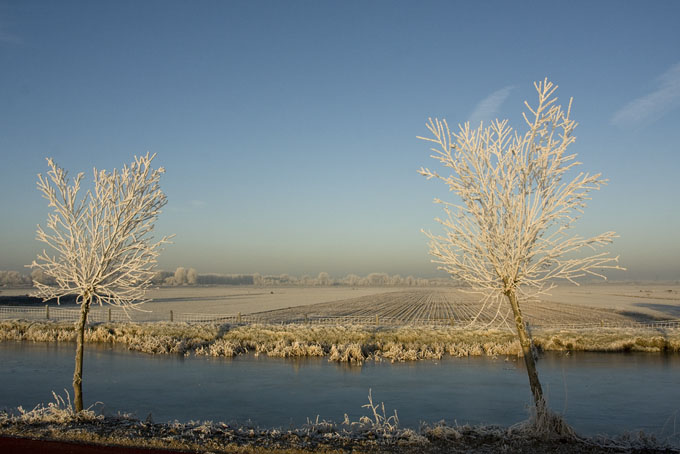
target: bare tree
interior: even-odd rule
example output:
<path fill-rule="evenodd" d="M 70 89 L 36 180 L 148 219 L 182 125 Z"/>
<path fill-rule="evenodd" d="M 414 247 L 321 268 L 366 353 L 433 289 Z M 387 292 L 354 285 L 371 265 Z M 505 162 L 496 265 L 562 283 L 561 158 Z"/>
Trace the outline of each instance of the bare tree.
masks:
<path fill-rule="evenodd" d="M 525 102 L 528 112 L 523 115 L 529 129 L 523 134 L 514 131 L 507 124 L 507 120 L 494 122 L 486 128 L 470 129 L 469 122 L 459 127 L 458 132 L 451 132 L 446 120 L 430 119 L 427 126 L 432 136 L 418 138 L 434 143 L 432 157 L 449 169 L 450 175 L 443 175 L 422 167 L 419 172 L 426 177 L 441 179 L 460 200 L 457 204 L 434 199 L 442 205 L 448 217 L 436 220 L 444 226 L 445 236 L 425 232 L 430 239 L 430 251 L 439 267 L 470 286 L 472 291 L 483 295 L 483 309 L 496 304 L 496 316 L 503 318 L 512 313 L 526 364 L 532 393 L 539 415 L 544 410 L 544 401 L 531 347 L 531 339 L 522 317 L 519 303 L 554 289 L 556 279 L 564 279 L 578 285 L 576 279 L 588 275 L 606 278 L 600 271 L 607 268 L 620 269 L 617 258 L 602 252 L 579 258 L 571 254 L 584 248 L 596 249 L 612 242 L 616 235 L 612 231 L 590 238 L 584 238 L 568 232 L 586 205 L 590 192 L 607 183 L 600 174 L 576 173 L 576 154 L 567 154 L 566 149 L 576 139 L 571 135 L 577 123 L 570 119 L 571 99 L 566 111 L 556 103 L 555 91 L 557 87 L 547 80 L 534 84 L 538 95 L 538 103 L 535 109 Z"/>
<path fill-rule="evenodd" d="M 16 271 L 0 271 L 0 286 L 13 287 L 26 286 L 31 284 L 31 277 L 23 275 Z"/>
<path fill-rule="evenodd" d="M 154 267 L 162 245 L 168 242 L 168 236 L 155 243 L 151 234 L 160 209 L 166 204 L 166 198 L 158 184 L 164 168 L 152 169 L 151 163 L 155 156 L 147 153 L 119 171 L 94 170 L 94 188 L 81 196 L 79 192 L 84 173 L 79 173 L 71 185 L 66 171 L 48 159 L 49 171 L 46 176 L 38 174 L 38 188 L 55 212 L 48 214 L 47 231 L 38 225 L 36 238 L 50 247 L 55 255 L 50 255 L 44 250 L 29 267 L 55 279 L 57 285 L 48 285 L 42 281 L 35 281 L 38 296 L 45 300 L 75 294 L 80 305 L 80 317 L 77 323 L 77 347 L 73 381 L 75 410 L 80 412 L 83 408 L 82 391 L 82 375 L 84 332 L 90 306 L 94 303 L 101 305 L 105 303 L 127 309 L 136 308 L 148 300 L 143 297 L 155 274 Z"/>
<path fill-rule="evenodd" d="M 189 268 L 186 273 L 186 278 L 187 284 L 192 285 L 196 285 L 198 282 L 198 275 L 197 271 L 193 268 Z"/>
<path fill-rule="evenodd" d="M 320 272 L 317 277 L 316 282 L 315 280 L 315 285 L 323 286 L 327 286 L 331 284 L 331 280 L 330 275 L 326 272 Z"/>
<path fill-rule="evenodd" d="M 361 277 L 357 275 L 352 273 L 350 274 L 349 274 L 343 279 L 343 283 L 350 286 L 356 286 L 360 284 Z"/>
<path fill-rule="evenodd" d="M 385 273 L 371 273 L 366 276 L 369 285 L 376 286 L 383 286 L 389 284 L 389 276 Z"/>
<path fill-rule="evenodd" d="M 174 275 L 174 284 L 177 285 L 186 285 L 187 283 L 187 272 L 186 268 L 182 267 L 178 267 L 175 272 Z"/>
<path fill-rule="evenodd" d="M 397 274 L 390 277 L 390 285 L 395 286 L 397 286 L 402 285 L 403 281 L 403 278 L 398 274 Z"/>
<path fill-rule="evenodd" d="M 31 273 L 31 278 L 34 287 L 37 287 L 36 281 L 49 286 L 53 286 L 57 285 L 57 281 L 55 278 L 44 273 L 41 269 L 35 268 Z"/>

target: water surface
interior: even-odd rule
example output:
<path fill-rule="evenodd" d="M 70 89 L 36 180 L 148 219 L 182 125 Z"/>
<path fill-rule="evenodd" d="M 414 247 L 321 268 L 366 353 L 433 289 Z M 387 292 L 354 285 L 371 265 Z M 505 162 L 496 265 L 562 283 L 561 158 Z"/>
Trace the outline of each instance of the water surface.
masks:
<path fill-rule="evenodd" d="M 305 423 L 307 417 L 341 421 L 346 412 L 353 421 L 370 412 L 364 406 L 370 387 L 375 402 L 385 402 L 388 414 L 397 409 L 401 426 L 417 428 L 421 421 L 434 422 L 511 425 L 527 418 L 531 398 L 522 359 L 500 357 L 450 358 L 439 361 L 396 363 L 367 361 L 362 367 L 339 364 L 320 358 L 286 359 L 247 355 L 232 359 L 142 354 L 108 346 L 86 345 L 83 388 L 85 407 L 101 400 L 105 413 L 130 412 L 143 419 L 150 415 L 156 421 L 209 420 L 231 422 L 251 421 L 266 427 L 286 427 Z M 680 355 L 579 353 L 569 355 L 550 353 L 542 356 L 538 363 L 540 377 L 551 408 L 562 414 L 582 434 L 615 434 L 641 429 L 663 437 L 673 434 L 674 417 L 680 416 Z M 64 389 L 71 390 L 75 346 L 71 344 L 0 342 L 0 407 L 13 408 L 21 405 L 25 408 L 52 401 L 51 390 L 64 395 Z"/>

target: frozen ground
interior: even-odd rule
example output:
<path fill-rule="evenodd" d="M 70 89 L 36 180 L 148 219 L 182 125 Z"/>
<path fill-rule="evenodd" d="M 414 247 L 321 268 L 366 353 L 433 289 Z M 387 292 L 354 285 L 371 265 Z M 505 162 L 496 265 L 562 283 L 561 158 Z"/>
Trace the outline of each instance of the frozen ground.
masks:
<path fill-rule="evenodd" d="M 543 298 L 548 302 L 576 304 L 593 308 L 604 308 L 627 312 L 638 312 L 662 319 L 680 319 L 680 285 L 676 284 L 589 284 L 591 285 L 573 286 L 562 285 L 553 290 L 551 295 Z"/>
<path fill-rule="evenodd" d="M 147 310 L 166 312 L 173 310 L 177 312 L 196 312 L 222 314 L 240 312 L 244 314 L 333 301 L 382 293 L 395 289 L 375 288 L 322 287 L 301 288 L 297 287 L 272 287 L 234 286 L 188 287 L 162 287 L 149 289 L 147 296 L 153 300 L 143 307 Z M 1 288 L 0 297 L 21 296 L 29 294 L 32 289 L 24 288 L 17 288 L 9 289 Z"/>
<path fill-rule="evenodd" d="M 474 322 L 476 326 L 505 326 L 512 323 L 512 316 L 509 305 L 503 300 L 482 304 L 478 296 L 453 289 L 429 288 L 392 290 L 388 292 L 343 300 L 269 311 L 256 314 L 258 320 L 271 323 L 330 320 L 343 323 L 370 323 L 380 319 L 384 323 L 409 324 L 428 323 L 464 325 Z M 669 316 L 647 308 L 643 308 L 645 312 L 637 312 L 630 308 L 589 307 L 587 298 L 583 300 L 583 305 L 569 303 L 571 296 L 567 294 L 559 301 L 523 301 L 521 307 L 526 320 L 533 326 L 550 327 L 616 326 L 629 325 L 635 322 L 651 322 L 660 319 L 669 319 Z"/>
<path fill-rule="evenodd" d="M 151 310 L 185 312 L 218 313 L 234 314 L 239 312 L 246 314 L 286 308 L 294 306 L 303 306 L 383 293 L 388 290 L 381 288 L 316 287 L 305 288 L 287 287 L 266 288 L 252 287 L 201 287 L 197 288 L 185 287 L 183 288 L 160 288 L 151 290 L 147 295 L 154 300 L 145 308 Z"/>
<path fill-rule="evenodd" d="M 444 318 L 460 313 L 473 311 L 474 297 L 452 288 L 371 288 L 325 287 L 300 288 L 296 287 L 225 287 L 171 287 L 151 289 L 147 295 L 154 300 L 142 308 L 158 313 L 168 314 L 171 310 L 176 314 L 187 313 L 220 314 L 249 314 L 276 311 L 282 315 L 287 312 L 291 314 L 316 313 L 320 315 L 369 315 L 377 313 L 383 316 L 390 316 L 412 303 L 420 303 L 421 315 L 431 311 L 433 317 Z M 680 319 L 680 284 L 592 284 L 579 286 L 563 285 L 553 290 L 536 309 L 545 319 L 574 318 L 564 313 L 580 313 L 579 306 L 589 307 L 585 318 L 596 320 L 607 320 L 624 316 L 635 319 L 645 318 L 639 314 L 658 319 Z M 25 295 L 30 289 L 1 289 L 0 296 Z M 418 314 L 402 314 L 408 318 Z M 611 310 L 618 312 L 616 316 L 611 314 Z"/>

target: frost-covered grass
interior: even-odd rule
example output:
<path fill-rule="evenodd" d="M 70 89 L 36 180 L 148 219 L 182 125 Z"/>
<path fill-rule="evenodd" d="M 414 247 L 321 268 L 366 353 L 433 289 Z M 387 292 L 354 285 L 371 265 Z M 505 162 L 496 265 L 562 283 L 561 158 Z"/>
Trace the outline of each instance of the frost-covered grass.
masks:
<path fill-rule="evenodd" d="M 374 405 L 369 389 L 368 404 L 363 406 L 368 414 L 353 422 L 346 416 L 341 423 L 310 418 L 302 427 L 280 428 L 263 428 L 253 425 L 233 425 L 203 421 L 156 423 L 149 417 L 144 422 L 127 415 L 105 416 L 91 409 L 75 413 L 68 397 L 63 398 L 55 394 L 55 401 L 46 406 L 40 405 L 29 411 L 19 408 L 13 411 L 0 411 L 0 435 L 5 436 L 80 442 L 94 444 L 173 449 L 199 453 L 345 453 L 431 453 L 456 452 L 479 453 L 511 452 L 526 453 L 546 452 L 557 453 L 622 453 L 626 452 L 665 453 L 680 452 L 670 444 L 678 442 L 676 433 L 661 442 L 642 433 L 625 435 L 614 439 L 605 437 L 583 438 L 574 433 L 559 415 L 551 414 L 539 421 L 533 414 L 529 419 L 508 428 L 493 426 L 448 425 L 443 421 L 430 425 L 424 424 L 417 430 L 399 427 L 396 409 L 391 417 L 382 403 Z"/>
<path fill-rule="evenodd" d="M 66 397 L 56 394 L 53 390 L 52 394 L 55 401 L 48 403 L 47 406 L 40 404 L 30 410 L 26 410 L 20 405 L 15 414 L 2 416 L 27 424 L 62 423 L 67 423 L 73 421 L 92 421 L 105 419 L 104 417 L 96 412 L 90 407 L 79 412 L 75 412 L 69 394 L 66 390 Z"/>
<path fill-rule="evenodd" d="M 381 327 L 356 325 L 350 326 L 325 326 L 300 324 L 282 325 L 248 325 L 240 326 L 215 324 L 153 323 L 102 323 L 88 326 L 85 337 L 87 343 L 110 343 L 124 346 L 132 350 L 154 354 L 172 354 L 229 357 L 246 353 L 276 357 L 326 357 L 332 361 L 359 363 L 369 360 L 406 361 L 425 359 L 440 359 L 446 356 L 456 357 L 510 355 L 521 356 L 521 349 L 513 332 L 500 330 L 467 330 L 444 326 L 421 326 Z M 598 328 L 575 330 L 546 330 L 533 333 L 535 345 L 543 351 L 586 351 L 609 352 L 640 351 L 645 352 L 680 352 L 680 329 L 663 330 L 642 328 Z M 71 342 L 75 340 L 75 327 L 72 323 L 48 321 L 1 321 L 0 326 L 0 341 Z"/>
<path fill-rule="evenodd" d="M 609 352 L 680 352 L 680 329 L 669 329 L 665 330 L 646 328 L 596 328 L 584 330 L 547 330 L 534 335 L 534 342 L 537 347 L 545 351 L 586 351 Z"/>

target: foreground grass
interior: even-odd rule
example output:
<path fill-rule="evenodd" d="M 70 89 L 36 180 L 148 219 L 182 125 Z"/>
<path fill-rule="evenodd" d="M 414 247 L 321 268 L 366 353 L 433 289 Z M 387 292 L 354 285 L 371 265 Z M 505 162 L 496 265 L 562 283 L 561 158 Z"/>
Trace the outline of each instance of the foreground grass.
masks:
<path fill-rule="evenodd" d="M 471 330 L 442 326 L 432 327 L 422 326 L 380 327 L 356 325 L 352 326 L 290 325 L 245 325 L 160 323 L 102 323 L 89 325 L 85 334 L 85 342 L 123 345 L 131 350 L 154 354 L 169 354 L 219 356 L 229 357 L 246 353 L 279 357 L 301 357 L 308 356 L 327 357 L 330 361 L 360 363 L 367 360 L 407 361 L 425 359 L 440 359 L 445 356 L 453 357 L 511 355 L 521 356 L 521 349 L 514 333 L 506 330 Z M 534 344 L 542 351 L 640 352 L 680 352 L 680 329 L 597 328 L 577 330 L 545 330 L 533 333 Z M 0 341 L 75 342 L 75 325 L 69 322 L 13 320 L 0 322 Z"/>
<path fill-rule="evenodd" d="M 432 425 L 423 425 L 418 431 L 400 428 L 396 412 L 391 417 L 385 414 L 384 405 L 374 405 L 369 393 L 368 415 L 353 422 L 346 417 L 342 424 L 329 421 L 309 420 L 303 427 L 284 429 L 265 429 L 254 426 L 237 426 L 214 422 L 155 423 L 149 419 L 142 421 L 127 415 L 105 416 L 89 408 L 79 413 L 74 412 L 70 401 L 55 395 L 55 401 L 46 406 L 40 405 L 29 411 L 20 407 L 14 411 L 0 411 L 0 436 L 65 441 L 101 445 L 167 449 L 200 453 L 379 453 L 426 454 L 463 452 L 470 453 L 491 453 L 504 452 L 529 453 L 679 453 L 678 449 L 643 434 L 627 435 L 615 439 L 603 437 L 593 438 L 579 437 L 558 415 L 550 414 L 549 420 L 532 418 L 508 428 L 493 426 L 449 426 L 442 422 Z M 672 436 L 666 442 L 676 441 Z"/>

